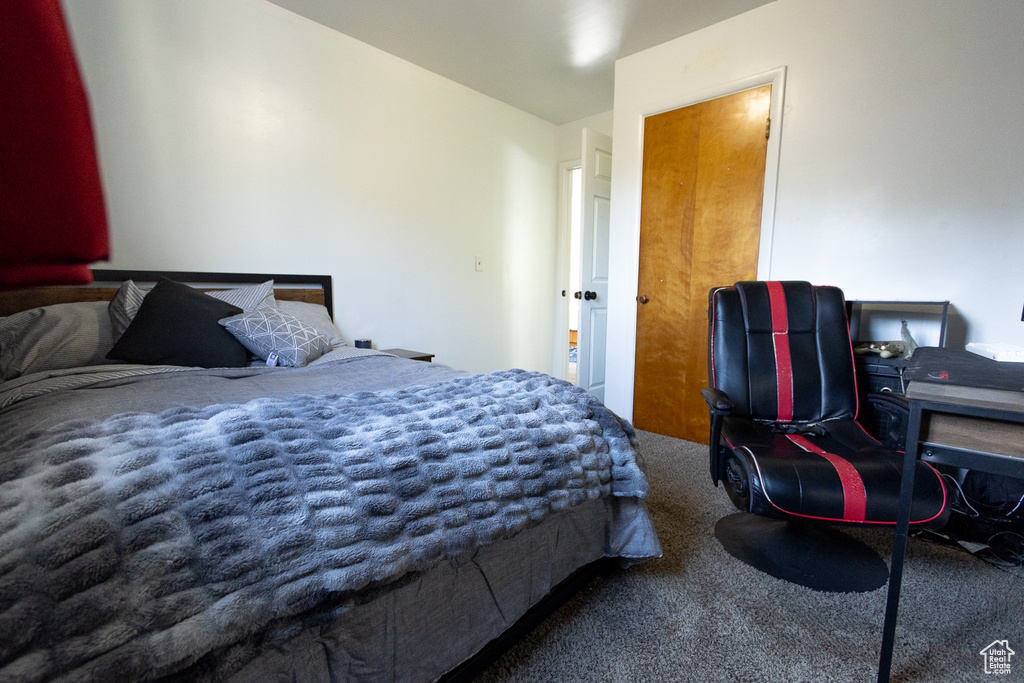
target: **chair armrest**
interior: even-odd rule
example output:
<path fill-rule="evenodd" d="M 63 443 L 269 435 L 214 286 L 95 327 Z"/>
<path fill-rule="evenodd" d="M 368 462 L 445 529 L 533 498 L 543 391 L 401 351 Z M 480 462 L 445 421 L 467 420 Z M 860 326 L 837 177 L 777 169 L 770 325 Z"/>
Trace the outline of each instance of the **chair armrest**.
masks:
<path fill-rule="evenodd" d="M 701 394 L 709 408 L 711 425 L 709 442 L 710 456 L 710 471 L 713 483 L 716 487 L 723 476 L 723 458 L 721 452 L 720 440 L 723 417 L 729 414 L 735 406 L 726 393 L 714 388 L 709 387 L 701 390 Z"/>
<path fill-rule="evenodd" d="M 709 388 L 701 389 L 701 394 L 712 413 L 727 414 L 735 407 L 733 403 L 726 393 L 714 388 Z"/>

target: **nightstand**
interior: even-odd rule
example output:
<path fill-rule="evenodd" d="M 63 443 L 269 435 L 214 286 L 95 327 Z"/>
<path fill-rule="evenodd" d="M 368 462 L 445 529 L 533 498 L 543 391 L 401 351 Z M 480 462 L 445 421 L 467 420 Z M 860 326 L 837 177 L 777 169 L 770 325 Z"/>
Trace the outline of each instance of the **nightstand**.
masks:
<path fill-rule="evenodd" d="M 430 362 L 435 354 L 421 352 L 398 348 L 392 348 L 390 349 L 383 349 L 382 351 L 396 356 L 402 358 Z"/>

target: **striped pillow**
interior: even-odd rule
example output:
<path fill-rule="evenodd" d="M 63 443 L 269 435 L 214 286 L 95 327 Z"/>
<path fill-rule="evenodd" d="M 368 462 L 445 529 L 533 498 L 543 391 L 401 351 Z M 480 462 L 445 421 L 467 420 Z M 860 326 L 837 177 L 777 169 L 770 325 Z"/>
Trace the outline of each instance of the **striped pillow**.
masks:
<path fill-rule="evenodd" d="M 106 311 L 106 302 L 67 303 L 35 308 L 0 319 L 0 377 L 7 380 L 35 372 L 86 366 L 112 364 L 105 357 L 113 345 L 111 320 Z"/>
<path fill-rule="evenodd" d="M 239 307 L 246 313 L 250 312 L 262 305 L 273 307 L 275 303 L 273 290 L 274 280 L 269 280 L 261 284 L 246 286 L 228 290 L 211 291 L 206 293 L 213 297 Z"/>
<path fill-rule="evenodd" d="M 108 311 L 113 329 L 114 339 L 119 339 L 134 318 L 146 294 L 131 280 L 126 280 L 120 287 L 108 305 Z"/>

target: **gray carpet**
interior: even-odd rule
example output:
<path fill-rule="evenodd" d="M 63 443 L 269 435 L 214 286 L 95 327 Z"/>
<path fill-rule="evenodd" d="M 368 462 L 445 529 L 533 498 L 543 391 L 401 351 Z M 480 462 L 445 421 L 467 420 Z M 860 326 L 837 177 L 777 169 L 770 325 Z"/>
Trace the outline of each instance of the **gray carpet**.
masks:
<path fill-rule="evenodd" d="M 481 683 L 545 681 L 875 681 L 887 587 L 863 594 L 824 594 L 762 574 L 727 555 L 713 535 L 714 523 L 734 510 L 723 490 L 713 488 L 708 473 L 707 447 L 641 431 L 640 442 L 651 487 L 649 506 L 664 549 L 664 558 L 596 579 L 481 675 Z M 893 664 L 892 681 L 1024 680 L 1024 572 L 994 567 L 954 548 L 912 537 L 909 541 Z M 1011 658 L 1011 676 L 985 675 L 981 650 L 998 638 L 1020 654 Z M 856 529 L 855 535 L 879 551 L 888 563 L 892 531 Z"/>

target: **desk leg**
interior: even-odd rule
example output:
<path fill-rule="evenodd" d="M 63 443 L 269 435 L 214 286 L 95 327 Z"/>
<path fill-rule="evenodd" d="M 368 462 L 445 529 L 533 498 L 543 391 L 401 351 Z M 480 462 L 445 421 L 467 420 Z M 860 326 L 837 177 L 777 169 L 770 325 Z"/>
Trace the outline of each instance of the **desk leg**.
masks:
<path fill-rule="evenodd" d="M 891 667 L 896 623 L 912 501 L 913 497 L 914 477 L 918 452 L 921 421 L 921 409 L 912 400 L 908 424 L 908 430 L 903 464 L 897 520 L 890 568 L 889 587 L 884 621 L 882 642 L 877 682 L 888 683 Z"/>

